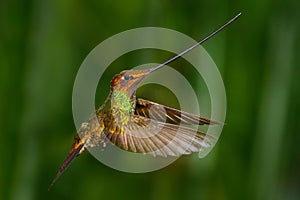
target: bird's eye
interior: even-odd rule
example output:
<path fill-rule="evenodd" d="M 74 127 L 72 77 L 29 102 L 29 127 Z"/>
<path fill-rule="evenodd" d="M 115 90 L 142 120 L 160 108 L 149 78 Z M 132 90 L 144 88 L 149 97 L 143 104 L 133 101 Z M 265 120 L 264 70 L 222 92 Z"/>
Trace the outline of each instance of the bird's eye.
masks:
<path fill-rule="evenodd" d="M 132 80 L 133 78 L 133 76 L 125 74 L 122 78 L 124 80 Z"/>

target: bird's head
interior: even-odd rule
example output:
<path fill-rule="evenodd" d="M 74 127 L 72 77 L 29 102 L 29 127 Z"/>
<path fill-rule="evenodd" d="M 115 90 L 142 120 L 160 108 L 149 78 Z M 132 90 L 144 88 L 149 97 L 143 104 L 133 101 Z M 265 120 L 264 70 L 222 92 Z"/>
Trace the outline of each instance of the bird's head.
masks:
<path fill-rule="evenodd" d="M 134 94 L 137 88 L 139 83 L 148 75 L 153 72 L 165 66 L 165 63 L 156 66 L 149 69 L 135 70 L 125 70 L 114 76 L 110 83 L 112 91 L 116 89 L 122 92 L 123 92 L 130 97 Z"/>
<path fill-rule="evenodd" d="M 149 69 L 145 69 L 147 70 L 125 70 L 113 77 L 113 78 L 111 81 L 111 90 L 118 90 L 124 93 L 128 96 L 131 97 L 135 92 L 136 91 L 139 84 L 147 75 L 151 73 L 151 70 Z"/>

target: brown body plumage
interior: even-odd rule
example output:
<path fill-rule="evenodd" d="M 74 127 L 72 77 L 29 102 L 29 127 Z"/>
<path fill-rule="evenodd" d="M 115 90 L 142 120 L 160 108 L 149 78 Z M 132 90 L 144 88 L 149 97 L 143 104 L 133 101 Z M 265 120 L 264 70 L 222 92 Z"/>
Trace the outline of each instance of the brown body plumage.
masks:
<path fill-rule="evenodd" d="M 49 190 L 73 160 L 87 148 L 103 145 L 104 147 L 108 141 L 125 150 L 138 153 L 148 153 L 154 156 L 179 156 L 185 154 L 189 154 L 192 152 L 201 152 L 203 149 L 208 148 L 216 142 L 214 137 L 191 127 L 190 125 L 211 125 L 218 124 L 218 122 L 192 114 L 142 99 L 136 98 L 135 93 L 138 85 L 144 77 L 173 61 L 202 43 L 217 33 L 241 15 L 239 14 L 231 20 L 208 36 L 191 47 L 165 62 L 153 68 L 142 70 L 129 70 L 123 71 L 112 79 L 110 93 L 105 102 L 88 121 L 83 123 L 75 137 L 73 145 L 68 155 L 51 184 Z"/>
<path fill-rule="evenodd" d="M 108 141 L 125 150 L 138 153 L 148 153 L 154 156 L 179 156 L 185 154 L 189 154 L 192 152 L 199 152 L 204 148 L 210 147 L 215 141 L 213 137 L 205 134 L 204 132 L 189 127 L 186 125 L 202 125 L 217 124 L 217 122 L 172 108 L 146 100 L 135 97 L 136 88 L 139 82 L 147 75 L 152 72 L 150 68 L 149 70 L 133 70 L 123 71 L 112 79 L 111 84 L 111 90 L 109 95 L 105 102 L 88 121 L 83 123 L 75 137 L 72 147 L 68 155 L 51 185 L 52 186 L 77 155 L 81 154 L 86 148 L 102 145 L 105 146 Z"/>

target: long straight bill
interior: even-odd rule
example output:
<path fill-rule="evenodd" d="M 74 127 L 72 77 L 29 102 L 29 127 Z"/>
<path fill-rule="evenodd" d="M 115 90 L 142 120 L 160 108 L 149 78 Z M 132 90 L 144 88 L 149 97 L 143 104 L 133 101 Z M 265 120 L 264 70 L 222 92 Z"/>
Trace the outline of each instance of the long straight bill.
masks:
<path fill-rule="evenodd" d="M 202 44 L 209 39 L 225 28 L 233 22 L 239 17 L 240 17 L 241 13 L 239 13 L 231 19 L 220 27 L 211 33 L 203 39 L 198 42 L 192 46 L 183 51 L 170 59 L 159 65 L 152 68 L 150 71 L 151 72 L 155 71 L 168 64 L 174 61 L 180 57 L 187 53 L 196 47 Z"/>

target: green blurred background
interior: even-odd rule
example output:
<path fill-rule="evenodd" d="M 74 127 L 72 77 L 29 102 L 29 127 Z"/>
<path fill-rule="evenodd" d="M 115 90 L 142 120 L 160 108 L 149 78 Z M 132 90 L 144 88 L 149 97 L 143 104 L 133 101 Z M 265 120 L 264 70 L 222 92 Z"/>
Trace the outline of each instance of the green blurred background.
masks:
<path fill-rule="evenodd" d="M 102 0 L 73 1 L 1 0 L 0 5 L 0 140 L 0 199 L 23 199 L 27 200 L 38 199 L 195 199 L 300 199 L 300 151 L 298 147 L 300 140 L 300 103 L 299 65 L 300 41 L 300 2 L 296 0 L 276 1 L 195 1 L 147 0 L 116 1 Z M 49 193 L 47 189 L 62 161 L 69 150 L 75 130 L 72 115 L 72 89 L 77 71 L 86 55 L 100 42 L 113 35 L 128 29 L 147 26 L 157 26 L 177 30 L 198 40 L 239 12 L 244 13 L 239 20 L 203 45 L 218 65 L 223 78 L 227 94 L 227 112 L 226 125 L 218 143 L 211 153 L 203 159 L 198 159 L 196 155 L 182 157 L 171 165 L 159 171 L 142 174 L 130 174 L 117 171 L 103 165 L 87 153 L 79 157 L 65 173 Z M 106 85 L 115 73 L 124 69 L 115 67 L 105 78 Z M 108 88 L 98 95 L 100 100 L 95 104 L 100 105 L 108 92 Z M 160 54 L 155 62 L 163 61 L 169 57 Z M 132 59 L 128 58 L 127 66 L 131 66 Z M 158 98 L 165 99 L 162 92 Z"/>

